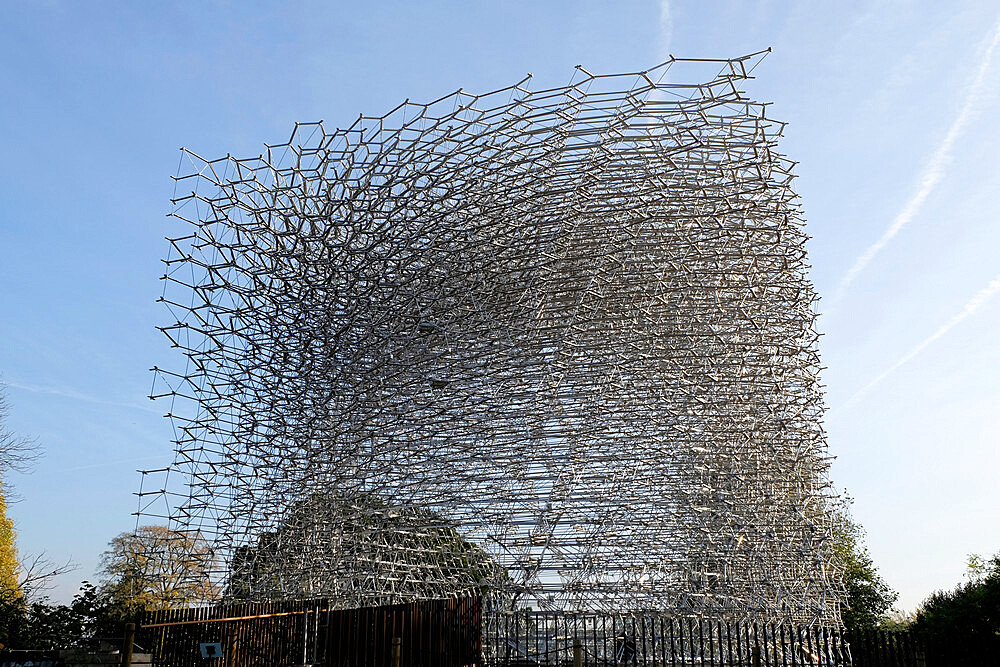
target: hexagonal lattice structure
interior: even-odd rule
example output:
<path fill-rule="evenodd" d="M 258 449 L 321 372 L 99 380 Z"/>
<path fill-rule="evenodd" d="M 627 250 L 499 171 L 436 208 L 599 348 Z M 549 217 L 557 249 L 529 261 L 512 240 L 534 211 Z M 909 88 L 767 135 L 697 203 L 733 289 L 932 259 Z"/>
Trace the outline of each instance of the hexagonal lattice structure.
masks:
<path fill-rule="evenodd" d="M 837 586 L 829 570 L 829 493 L 811 284 L 808 280 L 803 223 L 791 187 L 791 163 L 774 150 L 781 127 L 740 90 L 754 56 L 730 61 L 671 61 L 646 72 L 598 77 L 580 69 L 571 85 L 531 93 L 525 81 L 483 96 L 459 92 L 428 104 L 405 103 L 383 117 L 361 117 L 347 129 L 328 132 L 322 123 L 297 124 L 290 140 L 255 158 L 205 160 L 187 151 L 194 168 L 179 178 L 174 216 L 186 222 L 167 262 L 165 298 L 177 320 L 163 329 L 189 360 L 181 372 L 158 371 L 172 399 L 182 488 L 164 487 L 175 529 L 198 532 L 215 546 L 224 591 L 235 600 L 332 595 L 346 606 L 486 591 L 497 609 L 528 605 L 546 609 L 608 611 L 670 610 L 764 619 L 837 620 Z M 713 70 L 700 84 L 673 82 L 706 66 Z M 157 514 L 145 491 L 142 513 Z"/>

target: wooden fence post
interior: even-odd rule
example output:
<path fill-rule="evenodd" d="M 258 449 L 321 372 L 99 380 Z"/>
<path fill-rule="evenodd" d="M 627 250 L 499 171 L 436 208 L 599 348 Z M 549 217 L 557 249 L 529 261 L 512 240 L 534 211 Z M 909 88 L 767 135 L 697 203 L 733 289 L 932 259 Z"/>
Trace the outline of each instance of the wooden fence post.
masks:
<path fill-rule="evenodd" d="M 121 652 L 121 660 L 120 664 L 124 667 L 131 667 L 132 663 L 132 656 L 135 632 L 135 623 L 128 623 L 125 628 L 125 632 Z"/>
<path fill-rule="evenodd" d="M 581 642 L 579 638 L 574 638 L 573 647 L 573 667 L 582 667 L 582 646 Z"/>
<path fill-rule="evenodd" d="M 761 667 L 761 651 L 759 647 L 754 647 L 752 650 L 751 659 L 751 663 L 752 667 Z"/>
<path fill-rule="evenodd" d="M 391 654 L 391 661 L 392 667 L 400 667 L 401 663 L 401 637 L 392 637 Z"/>

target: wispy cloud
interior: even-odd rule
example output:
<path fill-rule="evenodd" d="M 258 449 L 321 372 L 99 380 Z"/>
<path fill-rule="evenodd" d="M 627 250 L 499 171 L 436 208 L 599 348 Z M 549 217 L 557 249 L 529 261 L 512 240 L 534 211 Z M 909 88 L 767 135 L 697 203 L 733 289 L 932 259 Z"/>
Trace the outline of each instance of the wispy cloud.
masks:
<path fill-rule="evenodd" d="M 976 75 L 966 91 L 963 103 L 945 137 L 932 155 L 918 182 L 917 191 L 893 220 L 882 236 L 859 256 L 835 288 L 828 311 L 841 300 L 850 286 L 872 260 L 919 212 L 927 199 L 945 175 L 946 168 L 951 161 L 954 144 L 978 110 L 994 51 L 1000 41 L 1000 20 L 994 27 L 987 49 L 979 63 Z"/>
<path fill-rule="evenodd" d="M 140 457 L 136 457 L 111 461 L 73 466 L 54 470 L 48 472 L 67 472 L 98 468 L 118 466 L 154 460 L 164 461 L 169 459 L 171 452 L 167 452 L 163 454 L 158 454 Z"/>
<path fill-rule="evenodd" d="M 671 4 L 670 0 L 659 0 L 659 13 L 658 22 L 659 28 L 657 40 L 657 44 L 658 56 L 661 61 L 665 61 L 669 58 L 674 27 Z"/>
<path fill-rule="evenodd" d="M 149 405 L 111 400 L 105 399 L 84 393 L 73 389 L 21 383 L 14 381 L 5 381 L 7 386 L 35 393 L 46 394 L 92 403 L 97 404 L 132 409 L 161 414 L 162 410 L 157 409 Z"/>
<path fill-rule="evenodd" d="M 844 409 L 853 405 L 869 391 L 932 344 L 944 336 L 952 329 L 966 319 L 974 314 L 1000 291 L 1000 274 L 984 288 L 977 293 L 968 301 L 960 312 L 939 328 L 935 332 L 913 348 L 891 366 L 852 395 L 839 409 Z"/>

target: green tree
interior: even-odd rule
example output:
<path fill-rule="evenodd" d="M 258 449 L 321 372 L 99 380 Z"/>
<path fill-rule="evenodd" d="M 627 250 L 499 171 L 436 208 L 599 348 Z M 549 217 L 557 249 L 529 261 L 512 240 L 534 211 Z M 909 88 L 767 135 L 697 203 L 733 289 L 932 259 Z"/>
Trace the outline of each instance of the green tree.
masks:
<path fill-rule="evenodd" d="M 968 580 L 950 591 L 937 591 L 925 600 L 918 609 L 912 628 L 924 635 L 930 643 L 942 646 L 991 647 L 992 651 L 1000 649 L 1000 551 L 988 560 L 974 555 L 969 560 Z"/>
<path fill-rule="evenodd" d="M 116 638 L 121 636 L 123 624 L 136 620 L 107 593 L 88 582 L 83 582 L 80 590 L 69 605 L 52 604 L 46 599 L 29 601 L 22 596 L 12 608 L 17 610 L 17 621 L 9 629 L 7 648 L 19 649 L 46 650 L 84 646 L 96 638 Z"/>
<path fill-rule="evenodd" d="M 135 621 L 144 610 L 171 608 L 199 602 L 215 597 L 215 588 L 210 579 L 212 556 L 207 544 L 201 537 L 180 534 L 161 526 L 143 526 L 133 533 L 123 533 L 112 540 L 102 558 L 103 583 L 100 587 L 85 581 L 69 605 L 52 604 L 38 593 L 38 586 L 63 569 L 50 570 L 45 557 L 34 557 L 28 565 L 21 564 L 16 583 L 0 606 L 0 630 L 4 646 L 8 648 L 42 650 L 83 646 L 97 638 L 120 637 L 124 623 Z"/>
<path fill-rule="evenodd" d="M 842 611 L 843 625 L 850 630 L 863 630 L 886 626 L 892 623 L 889 614 L 899 595 L 880 576 L 868 550 L 864 543 L 864 532 L 861 526 L 852 519 L 847 503 L 835 515 L 834 540 L 834 563 L 842 578 L 846 594 Z"/>
<path fill-rule="evenodd" d="M 109 594 L 114 604 L 131 615 L 147 610 L 176 608 L 207 601 L 216 598 L 217 588 L 211 577 L 215 560 L 209 544 L 200 534 L 181 533 L 160 525 L 140 526 L 135 532 L 125 532 L 112 539 L 101 560 L 102 591 Z"/>

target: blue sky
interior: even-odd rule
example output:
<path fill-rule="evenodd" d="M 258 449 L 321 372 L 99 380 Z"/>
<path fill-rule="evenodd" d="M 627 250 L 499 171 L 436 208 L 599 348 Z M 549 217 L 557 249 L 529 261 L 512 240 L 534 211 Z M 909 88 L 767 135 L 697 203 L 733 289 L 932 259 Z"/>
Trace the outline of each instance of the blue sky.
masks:
<path fill-rule="evenodd" d="M 325 120 L 332 127 L 391 109 L 404 99 L 431 100 L 455 90 L 489 91 L 534 73 L 534 87 L 567 83 L 577 63 L 596 73 L 648 69 L 668 57 L 730 57 L 773 47 L 747 88 L 753 97 L 773 102 L 770 114 L 789 123 L 781 150 L 799 162 L 797 187 L 809 224 L 812 277 L 821 296 L 819 322 L 834 482 L 852 495 L 876 563 L 909 609 L 933 590 L 959 582 L 967 553 L 1000 551 L 1000 349 L 995 340 L 1000 324 L 1000 174 L 994 157 L 1000 154 L 1000 11 L 994 2 L 674 2 L 523 2 L 243 3 L 7 2 L 0 9 L 0 128 L 0 373 L 9 385 L 10 428 L 37 438 L 47 454 L 32 473 L 12 479 L 21 500 L 13 506 L 22 551 L 80 562 L 80 569 L 62 578 L 52 595 L 65 600 L 89 577 L 109 539 L 134 525 L 139 468 L 158 468 L 171 461 L 171 430 L 162 405 L 148 401 L 152 365 L 177 367 L 179 361 L 155 327 L 168 316 L 156 303 L 171 224 L 166 218 L 181 145 L 205 156 L 258 154 L 264 144 L 286 140 L 295 121 Z"/>

